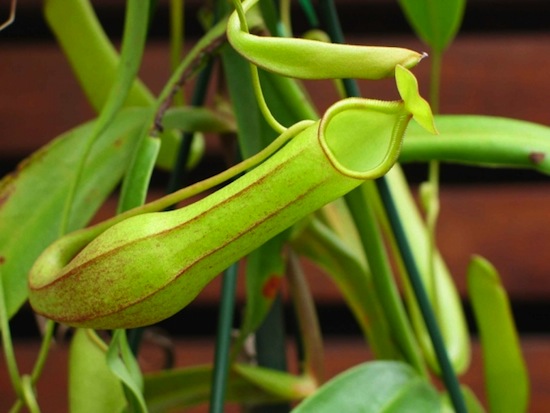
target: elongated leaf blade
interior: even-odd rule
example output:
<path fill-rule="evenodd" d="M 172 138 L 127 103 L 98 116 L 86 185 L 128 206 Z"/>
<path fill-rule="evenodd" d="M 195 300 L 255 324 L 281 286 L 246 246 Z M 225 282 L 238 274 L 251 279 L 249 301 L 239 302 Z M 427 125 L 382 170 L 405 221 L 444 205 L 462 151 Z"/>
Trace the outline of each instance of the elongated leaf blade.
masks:
<path fill-rule="evenodd" d="M 71 413 L 95 413 L 99 411 L 108 412 L 121 412 L 126 403 L 121 383 L 109 369 L 106 362 L 107 347 L 92 330 L 77 329 L 72 340 L 69 357 L 69 404 Z"/>
<path fill-rule="evenodd" d="M 27 274 L 34 261 L 46 247 L 60 236 L 61 217 L 67 194 L 77 166 L 81 159 L 81 141 L 94 130 L 94 122 L 89 122 L 65 133 L 21 163 L 17 170 L 0 181 L 0 264 L 3 268 L 3 281 L 6 294 L 6 305 L 9 318 L 17 311 L 27 298 Z M 139 132 L 142 126 L 144 109 L 127 109 L 116 116 L 111 126 L 100 138 L 89 155 L 80 184 L 77 190 L 69 224 L 69 230 L 75 230 L 86 225 L 109 194 L 120 180 L 128 162 Z"/>
<path fill-rule="evenodd" d="M 114 47 L 103 30 L 91 5 L 88 0 L 75 0 L 68 2 L 64 0 L 45 0 L 44 5 L 44 14 L 47 21 L 71 66 L 90 103 L 97 112 L 103 107 L 115 81 L 117 69 L 120 59 Z M 127 106 L 147 106 L 153 103 L 154 97 L 140 81 L 136 79 L 126 100 Z"/>
<path fill-rule="evenodd" d="M 441 411 L 441 404 L 437 392 L 427 381 L 416 373 L 411 367 L 404 363 L 389 361 L 376 361 L 359 365 L 340 374 L 325 384 L 315 393 L 303 401 L 292 413 L 319 413 L 350 412 L 375 413 L 421 412 L 429 413 Z"/>
<path fill-rule="evenodd" d="M 484 373 L 489 404 L 491 412 L 526 412 L 529 396 L 529 382 L 527 369 L 522 354 L 519 340 L 506 292 L 500 282 L 500 278 L 495 268 L 486 260 L 476 255 L 471 261 L 468 270 L 468 292 L 471 299 L 477 324 L 479 328 L 483 354 Z"/>
<path fill-rule="evenodd" d="M 533 169 L 546 174 L 550 174 L 550 127 L 520 120 L 490 116 L 468 115 L 441 115 L 436 117 L 436 124 L 439 132 L 438 136 L 430 135 L 412 121 L 408 130 L 399 160 L 403 162 L 421 162 L 431 160 L 488 167 L 512 167 Z"/>
<path fill-rule="evenodd" d="M 141 141 L 128 168 L 122 188 L 118 209 L 119 213 L 124 212 L 132 208 L 144 205 L 155 163 L 160 147 L 160 139 L 149 136 Z"/>
<path fill-rule="evenodd" d="M 235 364 L 232 369 L 239 375 L 268 392 L 277 395 L 282 399 L 289 400 L 294 400 L 301 399 L 313 393 L 317 387 L 315 380 L 311 377 L 305 376 L 296 376 L 292 374 L 281 371 L 263 367 L 241 364 Z"/>
<path fill-rule="evenodd" d="M 113 337 L 106 354 L 106 362 L 109 369 L 120 381 L 125 386 L 127 399 L 131 407 L 131 411 L 138 413 L 147 413 L 146 403 L 143 394 L 143 380 L 140 369 L 127 341 L 125 330 L 115 330 Z"/>
<path fill-rule="evenodd" d="M 451 42 L 458 30 L 463 17 L 466 0 L 398 0 L 407 19 L 418 36 L 433 49 L 440 52 L 444 50 Z"/>
<path fill-rule="evenodd" d="M 208 402 L 210 395 L 210 388 L 212 380 L 212 366 L 204 365 L 170 370 L 148 374 L 144 378 L 144 393 L 150 413 L 171 411 L 169 409 L 180 409 Z M 281 401 L 280 397 L 264 390 L 236 373 L 231 372 L 226 395 L 226 401 L 255 404 L 271 403 Z"/>

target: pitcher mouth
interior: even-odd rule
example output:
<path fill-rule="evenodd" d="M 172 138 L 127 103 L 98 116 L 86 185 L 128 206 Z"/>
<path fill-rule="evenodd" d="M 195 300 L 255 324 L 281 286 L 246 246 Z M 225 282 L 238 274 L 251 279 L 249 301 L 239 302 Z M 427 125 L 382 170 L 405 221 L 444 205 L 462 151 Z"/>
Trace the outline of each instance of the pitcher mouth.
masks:
<path fill-rule="evenodd" d="M 337 171 L 346 176 L 364 180 L 377 178 L 385 174 L 394 164 L 397 160 L 406 128 L 411 117 L 410 113 L 406 110 L 403 101 L 385 101 L 357 98 L 349 98 L 340 101 L 329 108 L 325 113 L 321 120 L 318 131 L 318 141 L 325 155 L 331 164 Z"/>

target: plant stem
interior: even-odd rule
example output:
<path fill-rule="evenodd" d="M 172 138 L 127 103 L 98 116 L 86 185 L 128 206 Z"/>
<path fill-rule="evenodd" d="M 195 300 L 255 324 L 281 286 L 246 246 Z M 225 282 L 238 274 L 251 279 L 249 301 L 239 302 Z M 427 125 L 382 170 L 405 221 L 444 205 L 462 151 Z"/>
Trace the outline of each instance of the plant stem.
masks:
<path fill-rule="evenodd" d="M 323 383 L 325 375 L 324 368 L 324 352 L 321 331 L 313 298 L 306 279 L 297 254 L 291 250 L 289 252 L 287 278 L 291 295 L 299 326 L 299 330 L 304 352 L 304 363 L 305 373 L 312 376 L 318 384 Z"/>
<path fill-rule="evenodd" d="M 210 405 L 209 413 L 223 413 L 229 366 L 231 338 L 235 297 L 237 274 L 238 264 L 233 264 L 224 272 L 222 283 L 222 293 L 218 324 L 213 375 L 212 379 Z"/>
<path fill-rule="evenodd" d="M 175 71 L 180 61 L 183 48 L 184 24 L 184 13 L 183 0 L 170 0 L 170 66 L 172 71 Z M 176 105 L 183 105 L 185 102 L 185 95 L 183 92 L 183 88 L 181 88 L 174 98 Z"/>
<path fill-rule="evenodd" d="M 168 188 L 168 193 L 174 192 L 183 186 L 188 159 L 190 154 L 194 136 L 193 132 L 185 132 L 182 137 L 182 141 L 179 149 L 176 163 L 170 177 Z M 203 105 L 206 99 L 207 92 L 211 77 L 213 67 L 212 62 L 209 62 L 203 71 L 201 71 L 196 83 L 192 98 L 191 105 L 197 107 Z"/>
<path fill-rule="evenodd" d="M 30 413 L 40 413 L 40 409 L 36 400 L 36 397 L 33 388 L 34 383 L 30 376 L 24 375 L 22 378 L 22 388 L 23 396 L 26 406 Z"/>
<path fill-rule="evenodd" d="M 389 186 L 386 180 L 381 179 L 376 181 L 390 221 L 399 248 L 409 276 L 409 280 L 418 302 L 419 307 L 427 327 L 436 355 L 439 364 L 441 368 L 443 380 L 448 391 L 456 413 L 467 413 L 467 411 L 458 380 L 450 363 L 436 319 L 431 307 L 413 256 L 403 229 L 399 220 L 399 216 L 395 207 Z"/>
<path fill-rule="evenodd" d="M 7 368 L 12 386 L 17 396 L 21 397 L 22 390 L 21 379 L 14 351 L 10 328 L 9 325 L 8 316 L 6 310 L 4 288 L 2 278 L 2 273 L 0 268 L 0 329 L 3 347 Z"/>
<path fill-rule="evenodd" d="M 402 356 L 409 363 L 421 374 L 427 377 L 428 375 L 423 361 L 404 307 L 395 284 L 379 227 L 376 222 L 375 214 L 371 205 L 363 194 L 360 187 L 346 195 L 345 199 L 359 233 L 365 254 L 373 272 L 373 282 L 377 293 L 391 329 L 391 333 L 395 338 Z"/>
<path fill-rule="evenodd" d="M 53 336 L 55 327 L 55 322 L 51 320 L 46 321 L 45 333 L 42 342 L 37 360 L 31 374 L 32 384 L 35 385 L 42 372 L 53 340 Z"/>

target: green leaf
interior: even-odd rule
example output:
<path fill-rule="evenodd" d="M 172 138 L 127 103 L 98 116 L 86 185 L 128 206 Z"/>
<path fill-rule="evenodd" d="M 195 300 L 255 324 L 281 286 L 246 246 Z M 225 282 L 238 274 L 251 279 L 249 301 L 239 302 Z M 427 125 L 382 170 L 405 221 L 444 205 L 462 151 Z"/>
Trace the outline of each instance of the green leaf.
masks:
<path fill-rule="evenodd" d="M 27 298 L 27 275 L 31 266 L 40 253 L 50 244 L 60 236 L 61 217 L 67 194 L 74 178 L 74 172 L 81 159 L 81 143 L 94 129 L 94 122 L 89 122 L 63 134 L 39 150 L 19 165 L 17 170 L 0 181 L 0 264 L 3 268 L 3 281 L 6 294 L 6 306 L 9 318 L 16 312 Z M 82 178 L 73 203 L 69 231 L 85 226 L 119 181 L 125 169 L 143 123 L 144 109 L 127 109 L 117 115 L 108 130 L 101 135 L 88 157 Z"/>
<path fill-rule="evenodd" d="M 350 412 L 376 413 L 421 412 L 425 413 L 440 412 L 441 404 L 438 394 L 432 386 L 409 366 L 403 363 L 390 361 L 376 361 L 356 366 L 337 376 L 325 384 L 315 393 L 303 401 L 292 413 L 319 413 Z"/>
<path fill-rule="evenodd" d="M 114 47 L 103 30 L 91 5 L 88 0 L 72 0 L 68 2 L 64 0 L 45 0 L 44 5 L 44 12 L 46 20 L 54 34 L 92 106 L 98 113 L 104 105 L 115 81 L 117 69 L 120 59 Z M 153 103 L 154 99 L 152 95 L 140 81 L 136 79 L 126 100 L 126 105 L 133 106 L 147 106 Z"/>
<path fill-rule="evenodd" d="M 144 378 L 144 393 L 150 413 L 170 411 L 169 409 L 183 408 L 207 402 L 210 397 L 210 388 L 212 380 L 212 366 L 197 366 L 170 370 L 148 374 Z M 226 402 L 234 402 L 254 404 L 260 404 L 281 401 L 281 398 L 255 385 L 236 373 L 232 372 L 228 381 L 226 397 Z"/>
<path fill-rule="evenodd" d="M 430 135 L 413 122 L 410 123 L 399 160 L 403 162 L 422 162 L 432 160 L 438 160 L 444 162 L 465 164 L 488 167 L 513 167 L 534 169 L 545 174 L 550 174 L 550 127 L 520 120 L 489 116 L 467 115 L 441 115 L 436 117 L 436 124 L 439 131 L 439 136 Z"/>
<path fill-rule="evenodd" d="M 417 80 L 411 72 L 402 66 L 397 65 L 395 69 L 396 84 L 400 94 L 405 104 L 405 108 L 413 115 L 413 119 L 417 121 L 424 129 L 433 134 L 437 133 L 431 108 L 427 101 L 421 97 L 419 93 Z"/>
<path fill-rule="evenodd" d="M 274 394 L 285 400 L 291 400 L 302 399 L 314 393 L 317 388 L 317 384 L 313 378 L 306 375 L 302 376 L 296 376 L 292 374 L 281 371 L 258 366 L 254 366 L 243 364 L 235 364 L 232 369 L 250 382 L 270 393 Z"/>
<path fill-rule="evenodd" d="M 476 255 L 471 261 L 468 270 L 468 292 L 471 299 L 476 320 L 479 329 L 483 355 L 483 360 L 487 394 L 491 412 L 523 412 L 527 411 L 529 395 L 529 381 L 527 369 L 522 354 L 519 340 L 506 292 L 501 284 L 499 276 L 495 268 L 486 260 Z"/>
<path fill-rule="evenodd" d="M 399 0 L 399 3 L 406 17 L 418 36 L 434 50 L 440 52 L 444 50 L 451 42 L 458 31 L 463 17 L 466 0 Z"/>
<path fill-rule="evenodd" d="M 109 369 L 124 385 L 126 396 L 132 412 L 139 413 L 148 413 L 142 390 L 143 385 L 143 381 L 139 367 L 127 341 L 125 330 L 116 330 L 113 335 L 111 342 L 107 351 L 106 361 Z"/>
<path fill-rule="evenodd" d="M 130 209 L 144 204 L 149 186 L 150 178 L 151 178 L 160 147 L 160 141 L 158 138 L 149 136 L 144 139 L 142 139 L 140 145 L 137 147 L 124 179 L 120 198 L 118 206 L 118 213 L 126 211 Z"/>
<path fill-rule="evenodd" d="M 75 76 L 95 111 L 99 112 L 105 104 L 117 76 L 117 69 L 122 59 L 103 30 L 91 5 L 89 0 L 45 0 L 44 5 L 45 18 L 71 66 Z M 162 145 L 157 161 L 157 165 L 165 169 L 171 169 L 181 140 L 176 134 L 169 132 L 161 133 Z M 136 106 L 150 106 L 154 104 L 155 100 L 154 96 L 139 79 L 135 79 L 124 101 L 123 105 L 127 107 Z M 198 155 L 194 149 L 191 158 L 195 159 Z M 140 27 L 144 29 L 149 26 L 147 22 Z"/>
<path fill-rule="evenodd" d="M 121 383 L 107 366 L 106 359 L 107 346 L 92 330 L 84 329 L 77 329 L 72 340 L 69 355 L 69 405 L 71 413 L 119 412 L 125 407 L 126 401 Z"/>

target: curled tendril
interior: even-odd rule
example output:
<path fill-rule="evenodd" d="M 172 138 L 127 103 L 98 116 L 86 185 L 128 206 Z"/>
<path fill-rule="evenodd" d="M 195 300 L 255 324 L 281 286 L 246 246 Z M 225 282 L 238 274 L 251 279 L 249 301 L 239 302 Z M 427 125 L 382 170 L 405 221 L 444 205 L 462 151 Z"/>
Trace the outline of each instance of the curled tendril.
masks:
<path fill-rule="evenodd" d="M 11 0 L 10 7 L 10 12 L 8 17 L 6 21 L 1 24 L 0 25 L 0 31 L 1 31 L 13 23 L 15 19 L 17 3 L 17 0 Z"/>

